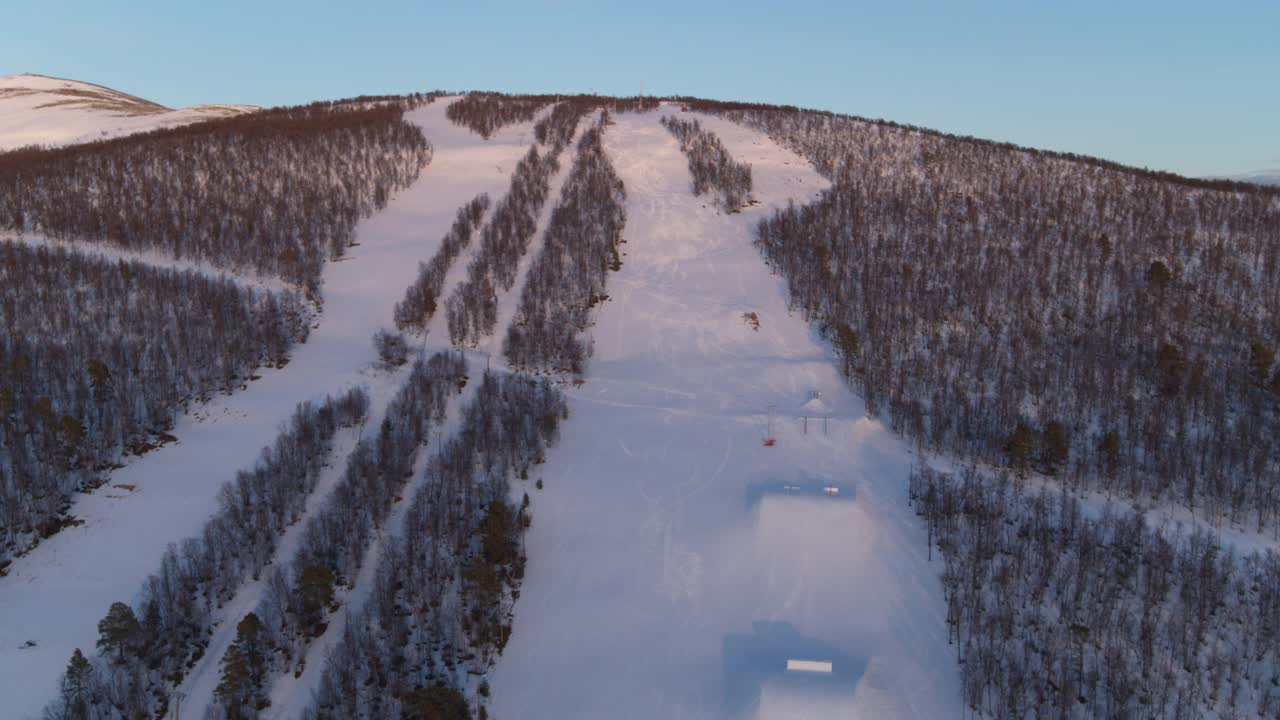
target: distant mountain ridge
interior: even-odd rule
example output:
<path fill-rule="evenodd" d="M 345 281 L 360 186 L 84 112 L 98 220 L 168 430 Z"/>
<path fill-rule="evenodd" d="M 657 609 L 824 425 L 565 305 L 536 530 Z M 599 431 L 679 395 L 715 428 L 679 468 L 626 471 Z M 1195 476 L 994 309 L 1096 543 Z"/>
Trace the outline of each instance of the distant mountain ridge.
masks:
<path fill-rule="evenodd" d="M 250 105 L 212 104 L 175 109 L 100 85 L 34 74 L 21 74 L 0 77 L 0 152 L 30 145 L 55 146 L 80 143 L 195 122 L 200 120 L 242 114 L 260 109 Z"/>
<path fill-rule="evenodd" d="M 1280 186 L 1280 167 L 1230 175 L 1221 175 L 1207 176 L 1206 179 L 1215 180 L 1227 180 L 1239 182 L 1245 182 L 1263 185 L 1267 185 Z"/>
<path fill-rule="evenodd" d="M 1255 172 L 1237 176 L 1234 179 L 1261 184 L 1272 185 L 1280 185 L 1280 168 L 1274 168 L 1274 169 Z"/>

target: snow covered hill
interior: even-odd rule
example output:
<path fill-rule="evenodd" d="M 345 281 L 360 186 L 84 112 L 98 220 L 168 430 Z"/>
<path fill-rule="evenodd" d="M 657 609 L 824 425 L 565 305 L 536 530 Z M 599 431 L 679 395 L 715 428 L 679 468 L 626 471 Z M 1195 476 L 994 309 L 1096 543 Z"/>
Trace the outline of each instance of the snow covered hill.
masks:
<path fill-rule="evenodd" d="M 32 74 L 0 76 L 0 152 L 30 145 L 64 145 L 91 141 L 255 111 L 256 106 L 215 104 L 173 109 L 99 85 Z"/>
<path fill-rule="evenodd" d="M 785 289 L 752 247 L 750 227 L 763 215 L 791 200 L 802 204 L 828 184 L 806 162 L 761 135 L 717 118 L 700 117 L 737 159 L 751 163 L 758 205 L 729 215 L 692 193 L 686 159 L 659 117 L 679 110 L 669 105 L 657 113 L 619 115 L 605 134 L 606 148 L 627 189 L 628 203 L 623 262 L 592 331 L 595 353 L 584 386 L 570 393 L 572 415 L 540 475 L 546 488 L 535 494 L 528 567 L 510 643 L 494 672 L 492 715 L 507 720 L 546 718 L 755 718 L 816 717 L 941 718 L 958 716 L 959 683 L 945 636 L 941 589 L 924 555 L 925 541 L 903 498 L 911 453 L 886 428 L 870 420 L 803 318 L 788 310 Z M 774 408 L 774 447 L 763 446 L 770 406 Z M 816 661 L 818 670 L 788 669 L 787 661 Z M 744 314 L 755 313 L 760 328 L 755 330 Z"/>
<path fill-rule="evenodd" d="M 199 534 L 205 521 L 216 508 L 219 488 L 239 469 L 248 467 L 301 400 L 319 398 L 359 383 L 371 389 L 376 417 L 402 378 L 375 370 L 370 335 L 379 325 L 391 326 L 392 308 L 414 276 L 418 260 L 429 258 L 452 221 L 456 207 L 481 191 L 499 192 L 530 139 L 529 126 L 516 127 L 486 142 L 443 118 L 445 103 L 435 103 L 411 115 L 435 144 L 435 157 L 414 186 L 397 196 L 383 212 L 358 227 L 358 245 L 342 261 L 327 264 L 324 279 L 327 307 L 317 327 L 284 369 L 268 369 L 246 390 L 205 403 L 180 420 L 173 433 L 179 441 L 115 472 L 110 486 L 79 498 L 72 510 L 85 524 L 60 533 L 15 562 L 0 582 L 0 694 L 6 698 L 2 717 L 33 718 L 54 694 L 57 676 L 74 648 L 93 649 L 97 622 L 113 600 L 133 601 L 148 574 L 156 570 L 167 545 Z"/>
<path fill-rule="evenodd" d="M 1280 168 L 1273 168 L 1273 169 L 1244 174 L 1231 178 L 1238 180 L 1260 184 L 1280 186 Z"/>
<path fill-rule="evenodd" d="M 508 101 L 496 95 L 475 106 L 493 114 L 470 130 L 454 116 L 467 102 L 433 93 L 403 115 L 431 143 L 434 159 L 359 224 L 341 256 L 327 256 L 319 286 L 325 301 L 306 342 L 241 388 L 194 403 L 172 429 L 173 441 L 112 470 L 98 489 L 74 494 L 74 521 L 0 570 L 0 717 L 38 718 L 61 691 L 58 680 L 77 647 L 111 686 L 99 696 L 146 679 L 150 715 L 221 715 L 228 694 L 222 690 L 241 641 L 240 622 L 275 601 L 279 617 L 300 612 L 279 570 L 299 578 L 297 550 L 341 491 L 346 463 L 402 414 L 392 402 L 409 371 L 380 361 L 369 337 L 392 320 L 420 265 L 436 257 L 459 209 L 484 194 L 489 207 L 475 232 L 518 226 L 491 237 L 522 237 L 509 279 L 490 284 L 483 241 L 463 245 L 445 265 L 422 332 L 401 340 L 424 353 L 455 350 L 473 379 L 483 370 L 548 379 L 570 411 L 529 411 L 526 405 L 506 416 L 511 427 L 545 423 L 549 414 L 559 442 L 538 445 L 520 463 L 500 466 L 509 481 L 513 556 L 521 555 L 500 594 L 492 654 L 467 652 L 479 617 L 457 602 L 486 581 L 484 539 L 464 533 L 455 546 L 406 519 L 423 488 L 441 487 L 441 476 L 427 469 L 453 436 L 476 432 L 463 418 L 501 415 L 496 405 L 466 416 L 463 408 L 482 392 L 477 381 L 439 412 L 428 444 L 415 443 L 412 473 L 395 472 L 399 488 L 357 548 L 352 571 L 317 583 L 336 594 L 315 604 L 316 623 L 290 637 L 298 643 L 286 669 L 259 670 L 261 719 L 401 716 L 411 694 L 443 686 L 483 718 L 964 718 L 973 669 L 941 579 L 946 565 L 935 525 L 926 525 L 908 499 L 909 480 L 922 466 L 952 467 L 891 430 L 842 374 L 841 357 L 806 317 L 766 243 L 760 222 L 793 205 L 813 207 L 840 179 L 829 180 L 774 131 L 669 101 L 632 105 L 580 98 L 524 97 L 510 118 L 495 110 Z M 368 419 L 339 432 L 305 507 L 265 547 L 261 571 L 226 582 L 223 596 L 205 595 L 169 616 L 195 616 L 207 622 L 166 670 L 146 669 L 146 641 L 94 653 L 111 603 L 140 601 L 169 547 L 233 541 L 211 537 L 208 519 L 223 510 L 222 484 L 252 464 L 300 402 L 361 386 L 370 393 Z M 625 226 L 610 262 L 592 265 L 566 252 L 562 263 L 609 278 L 588 296 L 543 301 L 579 310 L 590 352 L 585 371 L 548 371 L 503 347 L 512 326 L 533 337 L 525 288 L 538 288 L 540 262 L 566 241 L 553 230 L 600 227 L 573 220 L 618 208 L 623 195 L 576 186 L 583 146 L 625 186 Z M 24 74 L 0 79 L 0 150 L 34 143 L 77 143 L 253 109 L 218 105 L 175 110 L 94 85 Z M 734 195 L 740 202 L 695 195 L 696 157 L 670 118 L 696 119 L 737 163 L 750 164 Z M 453 340 L 445 301 L 478 275 L 492 326 L 473 339 Z M 440 553 L 459 561 L 422 582 L 399 582 L 383 560 Z M 546 202 L 530 202 L 519 169 L 562 150 L 546 172 Z M 158 265 L 209 269 L 188 258 L 93 249 Z M 1226 531 L 1226 546 L 1240 550 L 1275 546 L 1263 535 Z M 528 218 L 497 210 L 512 195 L 528 204 Z M 457 466 L 485 465 L 483 453 L 466 444 Z M 119 717 L 123 703 L 99 701 L 94 717 Z M 262 496 L 226 501 L 268 515 Z M 343 656 L 364 673 L 331 674 Z M 324 693 L 356 699 L 343 712 Z M 448 588 L 432 605 L 424 588 Z M 0 238 L 36 246 L 44 237 Z"/>

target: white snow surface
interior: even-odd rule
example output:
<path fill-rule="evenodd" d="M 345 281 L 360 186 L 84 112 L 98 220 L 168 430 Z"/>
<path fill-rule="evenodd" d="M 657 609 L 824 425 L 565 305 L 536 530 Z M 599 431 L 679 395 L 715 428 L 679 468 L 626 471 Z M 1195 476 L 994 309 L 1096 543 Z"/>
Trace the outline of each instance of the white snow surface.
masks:
<path fill-rule="evenodd" d="M 248 105 L 201 105 L 180 109 L 171 109 L 100 85 L 31 74 L 0 76 L 0 152 L 31 145 L 57 146 L 81 143 L 255 111 L 260 108 Z"/>
<path fill-rule="evenodd" d="M 840 378 L 827 348 L 799 315 L 788 312 L 784 281 L 771 273 L 751 242 L 753 224 L 786 201 L 805 202 L 827 184 L 806 162 L 758 134 L 714 117 L 698 117 L 738 159 L 753 164 L 756 205 L 729 216 L 691 194 L 687 163 L 673 138 L 653 114 L 618 114 L 604 141 L 628 194 L 623 262 L 592 331 L 595 353 L 584 386 L 569 391 L 572 414 L 541 472 L 546 489 L 533 491 L 533 525 L 527 537 L 528 569 L 516 610 L 513 636 L 491 677 L 490 716 L 503 720 L 546 718 L 948 718 L 962 715 L 954 649 L 947 646 L 939 561 L 927 562 L 924 531 L 905 502 L 911 451 L 883 425 L 865 417 L 863 405 Z M 832 414 L 827 433 L 811 421 L 806 435 L 798 415 L 814 389 Z M 820 677 L 785 671 L 787 659 L 833 663 L 833 673 Z M 763 446 L 768 405 L 775 404 L 774 447 Z M 761 326 L 754 332 L 741 316 L 754 310 Z"/>
<path fill-rule="evenodd" d="M 443 114 L 449 102 L 442 100 L 406 115 L 421 126 L 434 146 L 434 157 L 415 184 L 398 194 L 381 213 L 357 226 L 357 243 L 342 260 L 327 264 L 323 277 L 325 310 L 307 342 L 297 347 L 285 369 L 260 369 L 261 378 L 240 392 L 215 399 L 181 418 L 173 432 L 179 441 L 133 461 L 96 492 L 78 497 L 70 513 L 86 522 L 51 537 L 11 565 L 9 575 L 0 579 L 0 694 L 4 718 L 34 718 L 55 693 L 57 681 L 75 647 L 91 653 L 97 638 L 96 624 L 113 601 L 133 601 L 168 545 L 197 534 L 216 507 L 216 491 L 241 468 L 251 466 L 301 401 L 338 393 L 360 383 L 371 391 L 371 417 L 380 417 L 402 376 L 373 369 L 372 333 L 381 326 L 392 327 L 392 308 L 416 276 L 418 262 L 431 258 L 454 219 L 458 208 L 482 191 L 500 197 L 516 164 L 532 140 L 531 124 L 507 128 L 488 141 L 449 122 Z M 340 469 L 346 458 L 338 453 L 332 461 Z"/>

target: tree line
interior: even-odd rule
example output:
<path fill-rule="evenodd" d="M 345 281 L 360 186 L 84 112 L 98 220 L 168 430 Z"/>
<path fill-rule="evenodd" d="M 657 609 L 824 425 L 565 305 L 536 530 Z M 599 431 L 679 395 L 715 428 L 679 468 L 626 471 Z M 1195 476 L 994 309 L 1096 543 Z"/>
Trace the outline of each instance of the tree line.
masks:
<path fill-rule="evenodd" d="M 559 147 L 544 148 L 541 153 L 535 143 L 517 165 L 507 194 L 498 202 L 489 220 L 481 232 L 480 245 L 468 266 L 467 278 L 455 289 L 446 302 L 445 308 L 451 343 L 458 345 L 474 345 L 493 332 L 497 322 L 497 294 L 510 288 L 515 282 L 518 265 L 537 229 L 538 215 L 550 192 L 550 180 L 559 167 Z"/>
<path fill-rule="evenodd" d="M 253 638 L 262 660 L 241 682 L 226 683 L 215 696 L 215 710 L 231 717 L 253 717 L 264 706 L 273 678 L 285 672 L 301 673 L 310 643 L 324 632 L 331 617 L 342 605 L 343 589 L 353 587 L 370 545 L 379 534 L 411 475 L 418 451 L 427 444 L 431 430 L 443 422 L 448 398 L 460 392 L 466 381 L 466 361 L 460 354 L 442 352 L 425 359 L 419 357 L 392 401 L 375 434 L 360 441 L 348 456 L 344 473 L 314 516 L 304 525 L 298 547 L 287 568 L 280 565 L 267 571 L 263 600 L 253 614 L 258 625 Z M 226 681 L 228 658 L 223 658 L 223 677 Z"/>
<path fill-rule="evenodd" d="M 542 109 L 550 105 L 554 106 L 551 112 L 565 116 L 585 114 L 594 108 L 603 108 L 618 112 L 646 112 L 656 109 L 660 102 L 659 98 L 642 96 L 624 97 L 611 97 L 588 94 L 568 95 L 556 94 L 518 95 L 479 91 L 468 93 L 451 103 L 446 110 L 446 115 L 451 121 L 480 135 L 487 140 L 498 130 L 509 125 L 532 121 Z M 572 137 L 572 126 L 560 121 L 544 126 L 540 122 L 536 129 L 538 142 L 545 144 L 554 144 L 555 140 L 547 136 L 548 132 L 569 130 L 569 135 L 562 140 L 567 144 Z"/>
<path fill-rule="evenodd" d="M 340 257 L 351 243 L 356 222 L 382 208 L 394 192 L 411 184 L 431 158 L 431 146 L 418 128 L 403 119 L 404 111 L 435 96 L 413 96 L 391 100 L 370 98 L 267 110 L 96 142 L 51 149 L 28 148 L 0 154 L 0 228 L 62 240 L 105 243 L 135 251 L 154 251 L 178 258 L 198 260 L 231 271 L 281 277 L 319 298 L 320 273 L 325 260 Z"/>
<path fill-rule="evenodd" d="M 849 127 L 875 128 L 880 133 L 913 138 L 915 142 L 959 145 L 1025 154 L 1031 157 L 1062 160 L 1196 189 L 1254 192 L 1280 195 L 1280 189 L 1241 181 L 1188 177 L 1169 172 L 1139 168 L 1100 158 L 1075 153 L 1046 150 L 969 136 L 942 132 L 928 128 L 881 119 L 874 119 L 794 106 L 718 100 L 685 96 L 663 98 L 697 111 L 720 115 L 768 133 L 775 140 L 810 160 L 818 171 L 828 178 L 839 176 L 844 166 L 857 161 L 856 142 L 847 142 L 838 136 Z"/>
<path fill-rule="evenodd" d="M 504 352 L 513 367 L 582 374 L 591 349 L 579 336 L 590 324 L 590 310 L 608 297 L 605 293 L 608 271 L 621 269 L 620 247 L 625 219 L 625 189 L 603 149 L 602 134 L 609 117 L 605 112 L 598 123 L 583 133 L 577 147 L 577 155 L 544 235 L 543 247 L 528 271 L 519 306 L 504 343 Z"/>
<path fill-rule="evenodd" d="M 386 539 L 369 602 L 346 622 L 343 637 L 330 655 L 306 718 L 378 719 L 445 716 L 419 713 L 423 706 L 448 705 L 469 718 L 466 695 L 477 704 L 478 717 L 487 717 L 483 706 L 488 684 L 474 681 L 491 667 L 511 634 L 511 617 L 526 562 L 521 535 L 531 522 L 528 492 L 518 504 L 511 501 L 510 478 L 526 479 L 557 439 L 559 422 L 569 413 L 563 395 L 548 383 L 519 375 L 486 373 L 473 399 L 464 410 L 460 429 L 427 464 L 425 481 L 412 499 L 401 534 Z"/>
<path fill-rule="evenodd" d="M 397 329 L 406 332 L 425 332 L 427 325 L 436 312 L 447 274 L 454 261 L 470 243 L 490 204 L 489 196 L 482 193 L 458 210 L 455 221 L 443 239 L 439 248 L 428 263 L 419 263 L 418 276 L 406 291 L 404 299 L 395 305 L 393 316 Z"/>
<path fill-rule="evenodd" d="M 679 141 L 681 151 L 686 155 L 692 180 L 693 194 L 699 196 L 711 192 L 718 194 L 720 207 L 728 213 L 736 212 L 751 201 L 752 177 L 750 164 L 737 162 L 733 159 L 715 134 L 703 129 L 696 119 L 682 119 L 667 114 L 660 121 Z"/>
<path fill-rule="evenodd" d="M 446 117 L 455 124 L 469 129 L 487 140 L 498 130 L 506 126 L 533 120 L 541 109 L 557 101 L 556 95 L 513 95 L 489 92 L 471 92 L 452 102 L 446 109 Z"/>
<path fill-rule="evenodd" d="M 1179 503 L 1204 517 L 1259 529 L 1276 526 L 1280 515 L 1280 463 L 1273 439 L 1280 431 L 1280 324 L 1280 211 L 1275 192 L 1242 184 L 1193 181 L 1097 162 L 828 115 L 750 108 L 727 113 L 806 155 L 829 174 L 834 186 L 809 206 L 785 208 L 758 225 L 757 242 L 773 269 L 787 278 L 792 305 L 823 328 L 874 413 L 885 410 L 894 428 L 924 446 L 966 459 L 1052 474 L 1071 488 L 1086 487 L 1137 499 Z"/>
<path fill-rule="evenodd" d="M 368 410 L 368 395 L 360 386 L 320 403 L 302 402 L 277 438 L 251 469 L 241 471 L 218 492 L 218 507 L 200 534 L 166 550 L 160 568 L 144 582 L 140 599 L 132 606 L 123 602 L 113 603 L 99 625 L 98 653 L 88 658 L 77 648 L 60 683 L 59 695 L 47 708 L 44 716 L 61 720 L 89 720 L 162 716 L 170 704 L 171 692 L 202 657 L 217 618 L 216 610 L 232 598 L 247 579 L 257 578 L 270 561 L 285 530 L 299 519 L 324 467 L 330 460 L 337 430 L 362 423 Z"/>
<path fill-rule="evenodd" d="M 1152 527 L 1140 511 L 1089 511 L 1067 492 L 1028 491 L 1005 471 L 996 476 L 970 467 L 954 475 L 919 467 L 910 475 L 910 502 L 927 524 L 930 548 L 941 553 L 948 634 L 960 664 L 964 703 L 976 716 L 994 718 L 1115 718 L 1280 717 L 1280 557 L 1272 549 L 1239 557 L 1203 529 Z"/>
<path fill-rule="evenodd" d="M 284 366 L 293 345 L 307 338 L 309 311 L 299 292 L 273 292 L 238 284 L 229 278 L 84 255 L 63 247 L 0 241 L 0 320 L 7 331 L 0 335 L 0 473 L 0 574 L 11 558 L 75 520 L 66 515 L 73 493 L 98 486 L 127 457 L 143 454 L 165 440 L 177 416 L 191 403 L 242 387 L 260 366 Z"/>

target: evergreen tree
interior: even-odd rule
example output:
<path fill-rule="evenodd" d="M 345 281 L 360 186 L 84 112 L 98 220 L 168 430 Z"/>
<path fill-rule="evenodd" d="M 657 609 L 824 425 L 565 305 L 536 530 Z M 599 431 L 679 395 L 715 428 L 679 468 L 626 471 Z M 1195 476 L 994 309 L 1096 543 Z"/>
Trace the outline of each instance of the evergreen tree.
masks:
<path fill-rule="evenodd" d="M 401 699 L 401 720 L 469 720 L 470 714 L 465 698 L 458 690 L 441 685 L 435 685 L 415 690 Z"/>
<path fill-rule="evenodd" d="M 98 624 L 99 638 L 97 647 L 105 652 L 115 652 L 117 662 L 123 661 L 125 650 L 130 649 L 139 631 L 139 624 L 131 607 L 123 602 L 116 602 L 111 605 L 107 614 Z"/>
<path fill-rule="evenodd" d="M 228 648 L 222 659 L 222 673 L 220 682 L 214 692 L 219 702 L 225 710 L 227 718 L 242 718 L 244 710 L 251 706 L 247 701 L 251 683 L 250 671 L 245 656 L 237 644 L 233 643 Z"/>
<path fill-rule="evenodd" d="M 87 720 L 96 678 L 96 674 L 92 666 L 79 649 L 75 648 L 61 682 L 62 717 L 68 720 Z"/>
<path fill-rule="evenodd" d="M 1099 442 L 1098 449 L 1099 455 L 1104 465 L 1106 472 L 1109 476 L 1114 476 L 1119 463 L 1120 455 L 1119 437 L 1115 431 L 1108 431 L 1101 438 Z"/>
<path fill-rule="evenodd" d="M 261 691 L 265 673 L 265 655 L 261 639 L 262 625 L 257 615 L 251 611 L 238 623 L 236 639 L 224 656 L 222 679 L 219 686 L 219 697 L 225 697 L 224 704 L 230 710 L 233 705 L 256 709 L 266 707 Z"/>
<path fill-rule="evenodd" d="M 1043 434 L 1043 461 L 1048 472 L 1052 473 L 1057 471 L 1068 460 L 1069 446 L 1067 431 L 1061 423 L 1055 420 L 1046 424 Z"/>
<path fill-rule="evenodd" d="M 1034 444 L 1034 436 L 1030 428 L 1025 423 L 1019 423 L 1013 432 L 1008 438 L 1005 445 L 1005 449 L 1009 464 L 1016 469 L 1024 469 L 1028 460 L 1031 456 Z"/>
<path fill-rule="evenodd" d="M 1270 370 L 1274 361 L 1275 352 L 1258 340 L 1254 340 L 1250 346 L 1250 357 L 1249 364 L 1255 380 L 1260 384 L 1265 384 Z"/>
<path fill-rule="evenodd" d="M 1186 367 L 1186 361 L 1180 350 L 1174 345 L 1170 343 L 1163 343 L 1157 352 L 1156 365 L 1161 377 L 1161 393 L 1167 396 L 1173 396 L 1177 394 L 1181 386 L 1183 377 Z"/>
<path fill-rule="evenodd" d="M 315 635 L 325 610 L 332 603 L 334 575 L 327 567 L 312 564 L 304 567 L 298 578 L 297 587 L 298 611 L 303 628 Z"/>

